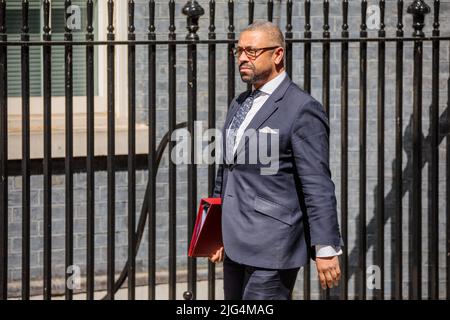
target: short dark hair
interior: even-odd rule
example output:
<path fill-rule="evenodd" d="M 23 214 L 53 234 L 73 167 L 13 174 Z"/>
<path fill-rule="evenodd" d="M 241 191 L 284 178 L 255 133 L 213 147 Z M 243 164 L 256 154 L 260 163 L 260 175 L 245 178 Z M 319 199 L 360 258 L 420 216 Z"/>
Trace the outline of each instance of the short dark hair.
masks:
<path fill-rule="evenodd" d="M 272 41 L 274 45 L 285 48 L 285 41 L 284 36 L 280 28 L 272 22 L 264 20 L 255 20 L 252 24 L 248 25 L 242 32 L 249 31 L 262 31 L 266 32 L 270 34 L 270 38 Z"/>

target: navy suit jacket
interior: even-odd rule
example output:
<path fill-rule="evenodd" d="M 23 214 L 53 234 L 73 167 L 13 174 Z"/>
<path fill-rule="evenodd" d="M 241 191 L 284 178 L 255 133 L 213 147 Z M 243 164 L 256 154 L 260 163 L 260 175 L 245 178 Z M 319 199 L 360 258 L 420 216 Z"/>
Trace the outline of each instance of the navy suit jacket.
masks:
<path fill-rule="evenodd" d="M 270 96 L 248 125 L 247 130 L 254 130 L 254 138 L 262 138 L 260 129 L 267 127 L 278 131 L 278 141 L 279 150 L 278 169 L 275 174 L 261 174 L 261 169 L 271 166 L 266 162 L 246 163 L 236 160 L 250 151 L 257 140 L 243 137 L 239 143 L 233 162 L 227 163 L 224 158 L 218 169 L 213 196 L 222 198 L 222 230 L 225 254 L 235 262 L 256 267 L 275 269 L 283 269 L 296 268 L 307 264 L 310 258 L 315 259 L 315 245 L 326 245 L 343 246 L 338 224 L 334 183 L 332 182 L 329 166 L 329 128 L 327 116 L 321 104 L 300 88 L 287 76 Z M 223 150 L 225 150 L 226 131 L 236 111 L 250 93 L 249 89 L 234 99 L 230 106 L 223 129 Z"/>

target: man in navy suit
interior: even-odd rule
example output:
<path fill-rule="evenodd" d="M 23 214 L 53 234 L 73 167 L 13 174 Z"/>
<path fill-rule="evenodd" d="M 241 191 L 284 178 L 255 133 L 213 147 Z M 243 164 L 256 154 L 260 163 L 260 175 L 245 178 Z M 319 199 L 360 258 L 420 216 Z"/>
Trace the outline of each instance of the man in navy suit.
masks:
<path fill-rule="evenodd" d="M 209 258 L 213 262 L 224 262 L 224 287 L 225 299 L 289 299 L 300 267 L 306 265 L 311 258 L 315 260 L 322 288 L 337 286 L 340 277 L 339 258 L 342 244 L 337 217 L 335 192 L 329 168 L 329 129 L 327 116 L 321 104 L 291 81 L 284 68 L 284 38 L 280 29 L 269 21 L 256 21 L 240 34 L 238 45 L 235 51 L 242 81 L 252 84 L 252 89 L 237 96 L 231 103 L 223 129 L 223 163 L 219 165 L 213 196 L 222 198 L 222 230 L 224 246 Z M 261 160 L 261 154 L 275 156 L 270 163 Z"/>

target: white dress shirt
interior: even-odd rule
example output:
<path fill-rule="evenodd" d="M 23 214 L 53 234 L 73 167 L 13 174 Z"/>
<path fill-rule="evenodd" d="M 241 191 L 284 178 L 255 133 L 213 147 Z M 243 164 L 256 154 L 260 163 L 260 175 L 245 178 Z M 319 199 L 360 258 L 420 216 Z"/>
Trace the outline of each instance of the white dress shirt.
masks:
<path fill-rule="evenodd" d="M 233 155 L 236 152 L 239 142 L 243 135 L 245 130 L 253 118 L 270 96 L 283 81 L 286 76 L 286 72 L 284 71 L 277 76 L 263 85 L 259 89 L 261 93 L 253 102 L 252 106 L 241 125 L 238 129 L 236 133 L 236 140 L 233 151 Z M 338 247 L 327 245 L 315 245 L 316 257 L 328 257 L 332 256 L 341 255 L 342 251 L 340 247 Z M 227 133 L 228 135 L 230 130 L 228 130 Z M 253 85 L 253 91 L 255 88 Z"/>
<path fill-rule="evenodd" d="M 236 132 L 236 140 L 233 151 L 233 155 L 236 151 L 245 130 L 257 112 L 258 112 L 269 97 L 282 82 L 286 76 L 286 72 L 283 72 L 277 76 L 260 87 L 259 90 L 262 93 L 254 100 L 251 108 L 247 114 L 243 122 Z M 254 85 L 252 90 L 255 90 Z"/>

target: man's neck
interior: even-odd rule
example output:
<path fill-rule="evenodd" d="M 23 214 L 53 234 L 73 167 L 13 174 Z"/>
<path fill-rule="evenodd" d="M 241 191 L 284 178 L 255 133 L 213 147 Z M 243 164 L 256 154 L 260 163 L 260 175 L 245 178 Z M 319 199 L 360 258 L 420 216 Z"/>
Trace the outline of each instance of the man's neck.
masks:
<path fill-rule="evenodd" d="M 265 78 L 264 82 L 255 83 L 253 86 L 256 90 L 260 88 L 268 82 L 272 80 L 278 76 L 286 70 L 283 68 L 279 70 L 279 71 L 272 74 L 266 79 Z"/>

